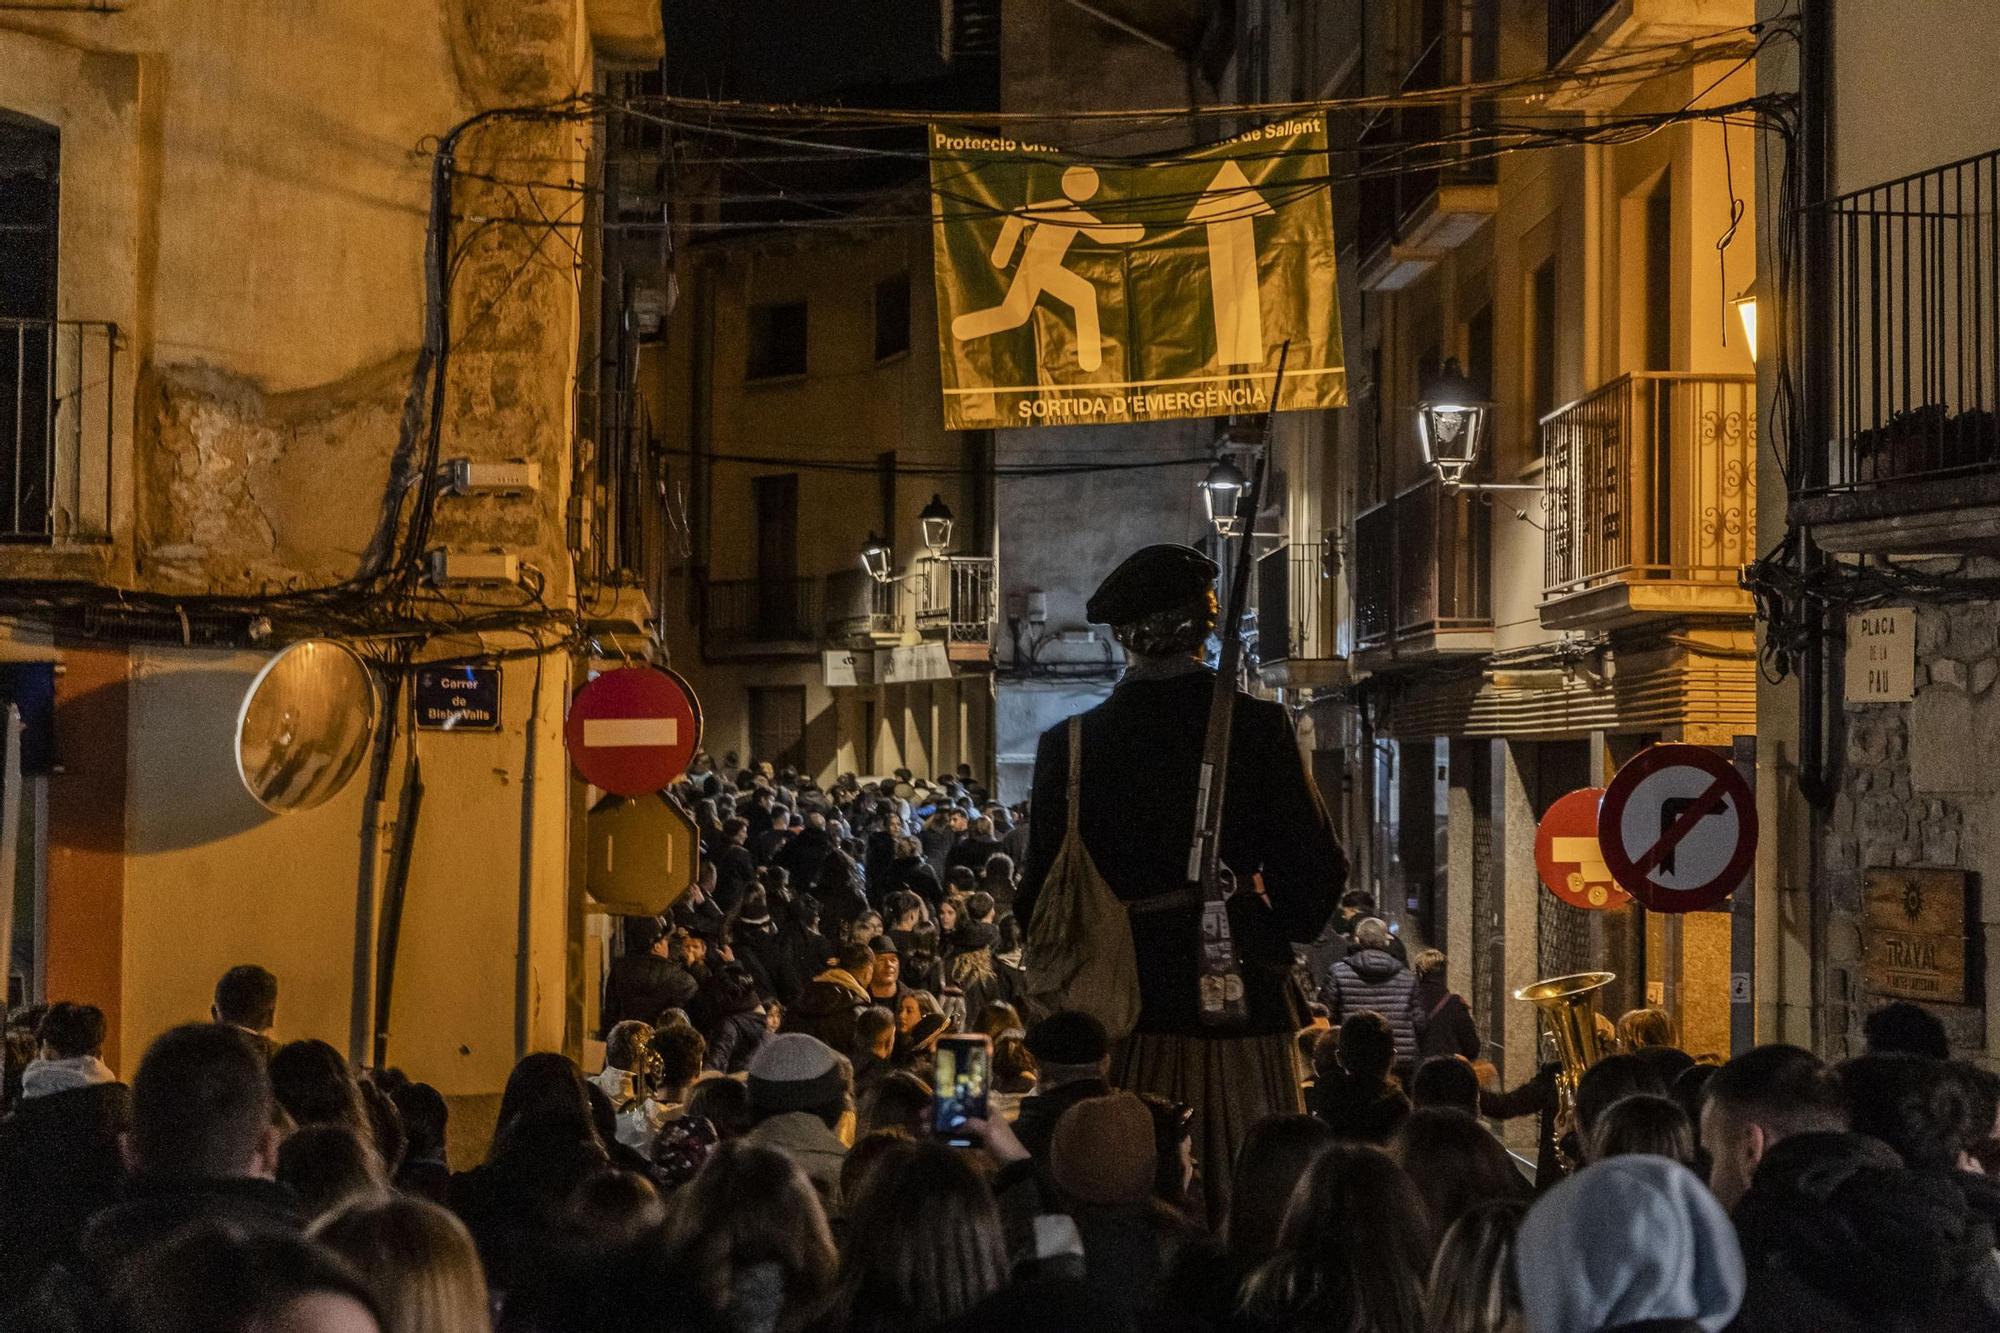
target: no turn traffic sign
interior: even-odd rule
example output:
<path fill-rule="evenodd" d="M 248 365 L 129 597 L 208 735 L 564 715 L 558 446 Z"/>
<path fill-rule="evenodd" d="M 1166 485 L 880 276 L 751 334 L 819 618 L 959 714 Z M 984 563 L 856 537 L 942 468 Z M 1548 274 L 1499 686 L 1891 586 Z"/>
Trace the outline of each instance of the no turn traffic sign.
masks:
<path fill-rule="evenodd" d="M 677 674 L 648 666 L 607 671 L 584 685 L 574 696 L 566 725 L 566 745 L 579 775 L 598 788 L 622 796 L 639 796 L 657 792 L 685 772 L 700 742 L 701 714 L 693 692 Z"/>
<path fill-rule="evenodd" d="M 1615 880 L 1651 911 L 1688 912 L 1715 905 L 1739 888 L 1752 867 L 1759 829 L 1752 792 L 1730 761 L 1714 751 L 1686 744 L 1663 744 L 1646 749 L 1619 770 L 1606 789 L 1599 809 L 1598 832 L 1606 864 Z"/>
<path fill-rule="evenodd" d="M 1614 880 L 1606 863 L 1597 832 L 1603 788 L 1585 788 L 1565 794 L 1552 805 L 1537 827 L 1535 857 L 1538 873 L 1544 885 L 1561 900 L 1585 910 L 1604 910 L 1626 906 L 1632 899 Z"/>

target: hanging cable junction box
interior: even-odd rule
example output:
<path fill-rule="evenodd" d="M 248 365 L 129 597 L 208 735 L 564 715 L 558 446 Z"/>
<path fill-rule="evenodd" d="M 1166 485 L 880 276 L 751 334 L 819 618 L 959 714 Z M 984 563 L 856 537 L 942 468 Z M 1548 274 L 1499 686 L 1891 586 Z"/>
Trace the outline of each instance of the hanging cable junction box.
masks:
<path fill-rule="evenodd" d="M 493 551 L 480 552 L 438 547 L 429 552 L 429 577 L 434 584 L 517 584 L 520 577 L 520 558 L 513 553 Z"/>
<path fill-rule="evenodd" d="M 501 495 L 531 494 L 539 489 L 540 465 L 526 460 L 480 461 L 467 458 L 456 458 L 446 462 L 442 468 L 446 492 L 456 495 L 484 494 Z"/>

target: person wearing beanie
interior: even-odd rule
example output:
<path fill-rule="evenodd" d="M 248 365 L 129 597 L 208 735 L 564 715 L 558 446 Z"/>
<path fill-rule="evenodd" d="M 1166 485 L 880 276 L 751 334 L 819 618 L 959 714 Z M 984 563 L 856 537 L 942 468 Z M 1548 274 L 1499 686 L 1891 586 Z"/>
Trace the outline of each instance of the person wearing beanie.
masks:
<path fill-rule="evenodd" d="M 1219 1168 L 1233 1159 L 1243 1131 L 1266 1115 L 1302 1112 L 1293 1036 L 1304 1021 L 1292 979 L 1293 946 L 1316 940 L 1346 883 L 1347 865 L 1324 806 L 1305 769 L 1290 716 L 1281 705 L 1224 690 L 1234 719 L 1222 800 L 1221 859 L 1239 885 L 1260 879 L 1262 893 L 1236 895 L 1229 910 L 1237 969 L 1203 976 L 1202 903 L 1188 884 L 1188 854 L 1217 680 L 1204 655 L 1218 622 L 1215 563 L 1190 546 L 1164 544 L 1144 547 L 1111 571 L 1086 604 L 1087 618 L 1110 627 L 1128 662 L 1110 699 L 1081 715 L 1076 809 L 1070 800 L 1071 726 L 1052 727 L 1039 740 L 1032 784 L 1029 845 L 1014 898 L 1014 916 L 1032 941 L 1039 898 L 1074 818 L 1079 839 L 1115 896 L 1128 905 L 1139 995 L 1136 1029 L 1113 1050 L 1110 1075 L 1114 1085 L 1193 1106 L 1197 1156 Z M 1224 1217 L 1230 1172 L 1218 1168 L 1203 1177 L 1211 1220 Z M 1240 1012 L 1203 1012 L 1204 985 L 1208 994 L 1241 994 Z"/>
<path fill-rule="evenodd" d="M 782 1033 L 765 1040 L 749 1063 L 747 1078 L 751 1107 L 758 1121 L 747 1138 L 788 1153 L 819 1190 L 831 1213 L 840 1211 L 839 1177 L 848 1147 L 836 1131 L 851 1108 L 851 1071 L 848 1062 L 821 1040 L 803 1033 Z"/>
<path fill-rule="evenodd" d="M 1050 1147 L 1049 1173 L 1082 1239 L 1087 1281 L 1112 1305 L 1126 1315 L 1137 1316 L 1154 1308 L 1166 1275 L 1193 1235 L 1182 1219 L 1156 1199 L 1157 1155 L 1153 1114 L 1132 1092 L 1116 1092 L 1076 1102 L 1057 1121 Z"/>
<path fill-rule="evenodd" d="M 1745 1296 L 1746 1270 L 1736 1231 L 1722 1206 L 1690 1170 L 1665 1158 L 1628 1154 L 1591 1165 L 1550 1190 L 1528 1213 L 1519 1233 L 1514 1262 L 1530 1333 L 1609 1333 L 1641 1326 L 1648 1333 L 1718 1333 L 1735 1319 Z"/>
<path fill-rule="evenodd" d="M 1110 1045 L 1103 1025 L 1093 1016 L 1076 1011 L 1060 1011 L 1039 1020 L 1026 1031 L 1025 1045 L 1037 1064 L 1036 1089 L 1022 1101 L 1013 1131 L 1034 1160 L 1046 1165 L 1055 1128 L 1063 1113 L 1083 1100 L 1104 1096 L 1112 1091 L 1106 1076 Z"/>

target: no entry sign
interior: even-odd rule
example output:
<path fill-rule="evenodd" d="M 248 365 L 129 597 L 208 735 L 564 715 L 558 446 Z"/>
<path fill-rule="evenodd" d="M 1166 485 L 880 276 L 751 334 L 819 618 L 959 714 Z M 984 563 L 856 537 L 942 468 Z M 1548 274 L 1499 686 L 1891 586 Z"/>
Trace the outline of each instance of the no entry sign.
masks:
<path fill-rule="evenodd" d="M 587 781 L 605 791 L 626 797 L 655 793 L 685 772 L 700 742 L 701 724 L 699 706 L 692 691 L 677 674 L 649 666 L 607 671 L 586 684 L 574 695 L 566 725 L 566 744 L 577 771 Z"/>
<path fill-rule="evenodd" d="M 1600 788 L 1587 788 L 1571 792 L 1556 800 L 1537 827 L 1535 858 L 1539 876 L 1546 887 L 1559 898 L 1573 906 L 1589 910 L 1605 910 L 1629 904 L 1630 896 L 1615 882 L 1605 861 L 1598 835 L 1600 803 L 1605 791 Z"/>
<path fill-rule="evenodd" d="M 1600 804 L 1598 830 L 1605 861 L 1614 879 L 1651 911 L 1686 912 L 1714 906 L 1738 888 L 1750 871 L 1757 843 L 1757 818 L 1751 790 L 1729 761 L 1714 751 L 1692 745 L 1666 744 L 1645 750 L 1617 771 Z"/>

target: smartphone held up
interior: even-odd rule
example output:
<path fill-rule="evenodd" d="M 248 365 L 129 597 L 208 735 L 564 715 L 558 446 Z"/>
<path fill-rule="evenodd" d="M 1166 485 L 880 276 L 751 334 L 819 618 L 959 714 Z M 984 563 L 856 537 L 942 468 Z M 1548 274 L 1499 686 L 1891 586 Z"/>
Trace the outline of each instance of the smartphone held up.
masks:
<path fill-rule="evenodd" d="M 985 1035 L 953 1035 L 940 1039 L 937 1045 L 932 1113 L 932 1133 L 953 1147 L 973 1146 L 974 1141 L 966 1129 L 967 1121 L 988 1119 L 988 1095 L 991 1072 L 991 1046 Z"/>

